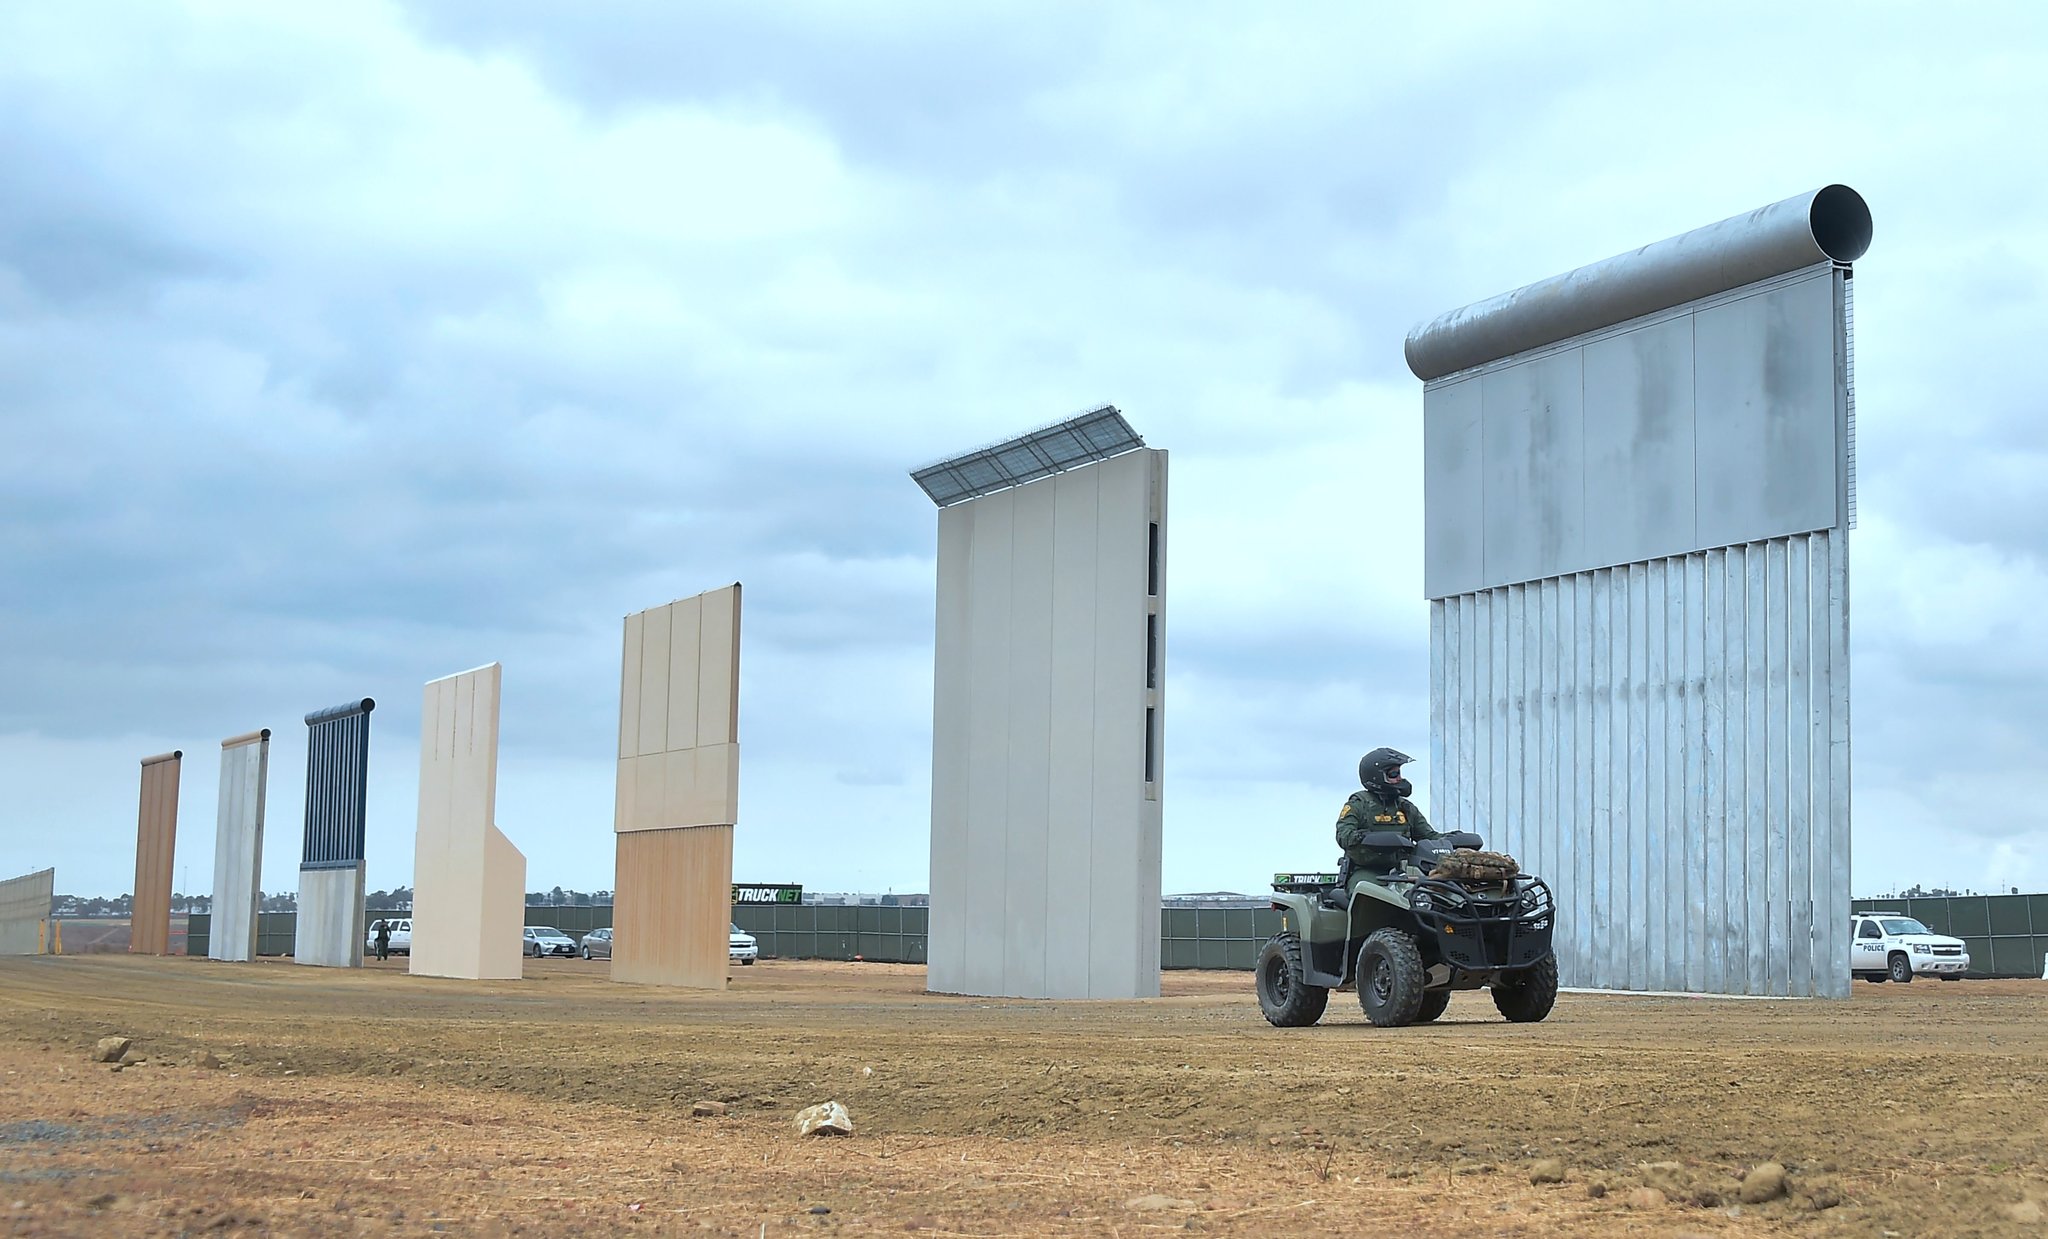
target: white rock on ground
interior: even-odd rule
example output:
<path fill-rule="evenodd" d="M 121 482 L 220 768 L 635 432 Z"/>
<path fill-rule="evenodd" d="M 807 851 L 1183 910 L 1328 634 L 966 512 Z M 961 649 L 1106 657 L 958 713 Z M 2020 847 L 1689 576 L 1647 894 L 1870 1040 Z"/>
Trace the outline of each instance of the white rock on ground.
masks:
<path fill-rule="evenodd" d="M 826 1135 L 849 1136 L 853 1133 L 853 1123 L 845 1107 L 839 1101 L 833 1100 L 803 1109 L 795 1117 L 796 1129 L 800 1135 Z"/>
<path fill-rule="evenodd" d="M 120 1036 L 109 1036 L 101 1039 L 96 1043 L 93 1060 L 97 1062 L 108 1063 L 119 1061 L 124 1053 L 132 1046 L 132 1039 Z"/>

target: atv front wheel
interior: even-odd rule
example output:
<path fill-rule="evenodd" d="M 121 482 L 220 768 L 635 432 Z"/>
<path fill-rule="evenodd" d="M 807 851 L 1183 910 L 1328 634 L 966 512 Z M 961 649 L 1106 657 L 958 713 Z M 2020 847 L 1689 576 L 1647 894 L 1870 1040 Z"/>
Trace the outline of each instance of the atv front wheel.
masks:
<path fill-rule="evenodd" d="M 1416 1017 L 1415 1023 L 1425 1023 L 1432 1022 L 1441 1016 L 1446 1009 L 1451 997 L 1451 990 L 1426 991 Z"/>
<path fill-rule="evenodd" d="M 1416 1022 L 1425 996 L 1426 972 L 1416 941 L 1401 929 L 1383 928 L 1370 935 L 1360 949 L 1355 973 L 1360 1007 L 1372 1025 L 1384 1027 L 1402 1026 Z"/>
<path fill-rule="evenodd" d="M 1538 963 L 1518 972 L 1511 974 L 1511 978 L 1494 982 L 1491 992 L 1497 1009 L 1509 1022 L 1539 1022 L 1546 1018 L 1553 1008 L 1558 988 L 1558 974 L 1555 956 L 1549 956 Z"/>
<path fill-rule="evenodd" d="M 1296 933 L 1282 932 L 1269 939 L 1262 949 L 1256 967 L 1256 988 L 1262 1013 L 1269 1022 L 1278 1027 L 1301 1027 L 1315 1024 L 1325 1011 L 1328 997 L 1327 988 L 1306 983 L 1302 943 Z"/>
<path fill-rule="evenodd" d="M 1329 988 L 1309 984 L 1309 974 L 1300 959 L 1300 934 L 1281 933 L 1270 937 L 1260 952 L 1260 965 L 1257 969 L 1257 979 L 1260 983 L 1260 1012 L 1274 1028 L 1305 1028 L 1323 1018 L 1323 1008 L 1329 1005 Z"/>

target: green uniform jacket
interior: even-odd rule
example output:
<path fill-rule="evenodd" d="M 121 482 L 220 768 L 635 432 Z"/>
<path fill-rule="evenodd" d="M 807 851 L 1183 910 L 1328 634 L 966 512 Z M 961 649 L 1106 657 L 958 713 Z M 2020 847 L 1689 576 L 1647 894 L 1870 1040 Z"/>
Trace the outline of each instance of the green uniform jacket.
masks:
<path fill-rule="evenodd" d="M 1341 811 L 1336 822 L 1336 840 L 1357 871 L 1381 874 L 1393 872 L 1404 858 L 1403 852 L 1365 848 L 1361 843 L 1365 834 L 1378 831 L 1398 831 L 1417 841 L 1440 837 L 1417 806 L 1406 798 L 1383 799 L 1363 789 L 1351 795 Z"/>

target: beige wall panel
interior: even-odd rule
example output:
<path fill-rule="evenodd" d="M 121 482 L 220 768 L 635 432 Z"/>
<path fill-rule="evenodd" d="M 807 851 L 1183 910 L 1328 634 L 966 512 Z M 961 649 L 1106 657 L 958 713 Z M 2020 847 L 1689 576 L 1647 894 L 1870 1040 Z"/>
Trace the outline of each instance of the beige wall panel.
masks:
<path fill-rule="evenodd" d="M 698 704 L 700 691 L 704 600 L 700 595 L 670 605 L 669 678 L 666 751 L 690 749 L 707 742 L 699 735 Z"/>
<path fill-rule="evenodd" d="M 37 953 L 45 948 L 45 923 L 50 915 L 54 894 L 54 869 L 46 869 L 0 882 L 0 955 L 24 955 Z"/>
<path fill-rule="evenodd" d="M 142 761 L 135 878 L 131 917 L 130 953 L 164 955 L 169 951 L 169 927 L 182 751 L 176 751 Z"/>
<path fill-rule="evenodd" d="M 412 947 L 408 965 L 411 974 L 474 979 L 516 979 L 521 975 L 520 936 L 524 897 L 524 857 L 495 829 L 494 821 L 502 668 L 494 664 L 428 683 L 423 690 Z"/>
<path fill-rule="evenodd" d="M 639 718 L 641 705 L 642 679 L 641 653 L 644 633 L 644 612 L 625 617 L 621 690 L 620 758 L 636 757 L 639 752 Z"/>
<path fill-rule="evenodd" d="M 622 944 L 615 947 L 614 980 L 723 987 L 730 911 L 731 843 L 738 807 L 737 685 L 741 586 L 736 584 L 627 617 L 624 633 L 621 751 L 615 814 L 618 867 L 613 906 Z"/>
<path fill-rule="evenodd" d="M 739 584 L 701 595 L 702 619 L 698 673 L 698 714 L 695 743 L 701 745 L 733 743 L 737 738 L 740 590 Z"/>
<path fill-rule="evenodd" d="M 615 889 L 615 933 L 611 976 L 614 981 L 723 989 L 727 974 L 733 827 L 707 826 L 667 830 L 630 832 L 618 835 Z"/>
<path fill-rule="evenodd" d="M 644 756 L 668 751 L 667 733 L 670 641 L 672 633 L 673 606 L 652 609 L 644 613 L 641 649 L 641 679 L 638 754 Z"/>

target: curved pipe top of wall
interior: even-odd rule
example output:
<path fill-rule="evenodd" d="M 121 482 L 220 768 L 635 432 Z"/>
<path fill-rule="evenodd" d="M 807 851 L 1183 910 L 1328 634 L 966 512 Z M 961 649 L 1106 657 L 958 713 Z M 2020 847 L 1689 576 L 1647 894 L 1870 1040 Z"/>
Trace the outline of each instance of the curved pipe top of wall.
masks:
<path fill-rule="evenodd" d="M 370 712 L 375 706 L 374 699 L 366 698 L 313 712 L 305 715 L 305 723 L 310 726 Z"/>
<path fill-rule="evenodd" d="M 1409 367 L 1418 378 L 1426 381 L 1826 261 L 1848 264 L 1864 255 L 1872 238 L 1872 218 L 1863 197 L 1845 185 L 1834 184 L 1604 260 L 1444 314 L 1410 332 L 1403 349 Z"/>

